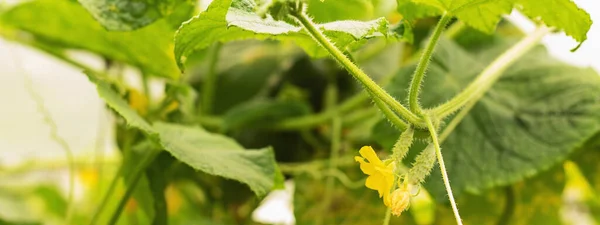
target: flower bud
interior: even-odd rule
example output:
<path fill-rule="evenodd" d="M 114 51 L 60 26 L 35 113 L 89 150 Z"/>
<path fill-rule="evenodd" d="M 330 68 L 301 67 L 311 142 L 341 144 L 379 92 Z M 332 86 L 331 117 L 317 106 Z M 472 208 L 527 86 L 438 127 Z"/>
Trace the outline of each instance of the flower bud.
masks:
<path fill-rule="evenodd" d="M 396 216 L 400 216 L 402 212 L 406 210 L 408 207 L 410 203 L 410 199 L 411 195 L 410 190 L 407 188 L 399 188 L 392 192 L 390 196 L 390 206 L 392 214 Z"/>

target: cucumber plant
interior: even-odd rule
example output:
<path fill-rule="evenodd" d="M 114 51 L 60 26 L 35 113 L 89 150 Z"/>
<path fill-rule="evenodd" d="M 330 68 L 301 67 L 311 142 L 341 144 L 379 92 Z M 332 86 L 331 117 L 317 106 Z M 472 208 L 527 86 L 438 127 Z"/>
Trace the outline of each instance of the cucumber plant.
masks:
<path fill-rule="evenodd" d="M 590 15 L 569 0 L 351 0 L 221 0 L 203 1 L 173 0 L 82 0 L 76 1 L 34 0 L 5 8 L 0 16 L 2 38 L 34 47 L 83 70 L 109 108 L 118 116 L 115 139 L 123 159 L 107 186 L 96 187 L 103 197 L 85 200 L 96 207 L 83 208 L 69 197 L 65 211 L 55 214 L 62 223 L 83 224 L 125 223 L 120 217 L 125 212 L 129 223 L 176 224 L 194 220 L 209 224 L 252 224 L 250 215 L 258 200 L 273 190 L 282 188 L 285 179 L 296 180 L 295 208 L 297 224 L 392 224 L 560 224 L 561 193 L 567 180 L 578 180 L 595 190 L 600 190 L 597 173 L 598 145 L 595 137 L 600 134 L 600 77 L 593 69 L 573 67 L 550 57 L 539 41 L 550 32 L 563 32 L 579 43 L 572 51 L 582 46 L 592 23 Z M 536 31 L 524 35 L 501 18 L 516 9 L 537 23 Z M 99 70 L 80 62 L 69 53 L 72 48 L 91 52 L 106 60 L 106 68 Z M 135 68 L 142 83 L 140 88 L 128 82 L 123 68 Z M 585 205 L 596 215 L 600 200 L 592 194 Z M 150 82 L 163 84 L 162 97 L 151 96 Z M 403 212 L 408 210 L 415 220 L 410 220 Z M 378 191 L 364 193 L 364 187 Z M 437 203 L 422 204 L 433 198 Z"/>

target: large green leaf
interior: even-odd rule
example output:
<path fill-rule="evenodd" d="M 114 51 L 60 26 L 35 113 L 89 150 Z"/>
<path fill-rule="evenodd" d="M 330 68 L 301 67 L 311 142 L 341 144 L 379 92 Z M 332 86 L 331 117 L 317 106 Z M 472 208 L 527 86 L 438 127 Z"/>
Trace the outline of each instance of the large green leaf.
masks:
<path fill-rule="evenodd" d="M 175 37 L 175 56 L 181 69 L 188 56 L 194 51 L 206 48 L 216 42 L 226 42 L 244 39 L 273 39 L 283 41 L 292 41 L 303 48 L 310 55 L 316 57 L 323 57 L 328 54 L 307 34 L 298 26 L 281 21 L 276 21 L 269 18 L 264 19 L 254 13 L 254 2 L 246 0 L 214 0 L 208 9 L 181 26 Z M 361 44 L 360 40 L 378 36 L 397 37 L 390 32 L 388 21 L 383 18 L 374 20 L 365 22 L 353 21 L 339 21 L 318 25 L 337 46 L 343 49 Z"/>
<path fill-rule="evenodd" d="M 275 187 L 280 185 L 282 178 L 276 164 L 274 156 L 271 148 L 266 148 L 254 150 L 246 150 L 230 138 L 216 134 L 212 134 L 198 127 L 191 127 L 159 122 L 153 126 L 160 135 L 160 141 L 165 150 L 171 153 L 174 157 L 196 169 L 206 173 L 236 180 L 246 184 L 259 196 L 263 196 Z"/>
<path fill-rule="evenodd" d="M 114 91 L 105 83 L 99 80 L 91 80 L 96 83 L 98 92 L 103 100 L 126 120 L 129 125 L 139 129 L 151 136 L 157 136 L 162 147 L 176 158 L 194 168 L 206 173 L 236 180 L 246 184 L 259 196 L 263 196 L 274 188 L 281 186 L 283 179 L 277 167 L 271 147 L 257 150 L 246 150 L 232 139 L 225 136 L 210 133 L 198 127 L 189 127 L 159 122 L 152 126 L 140 116 Z"/>
<path fill-rule="evenodd" d="M 176 78 L 180 75 L 175 63 L 172 51 L 174 31 L 166 21 L 160 21 L 144 28 L 130 32 L 109 32 L 94 20 L 84 8 L 75 1 L 35 0 L 18 5 L 1 14 L 0 21 L 3 27 L 13 28 L 27 33 L 33 36 L 35 42 L 62 49 L 80 49 L 92 52 L 109 59 L 126 63 L 137 67 L 148 75 Z"/>
<path fill-rule="evenodd" d="M 550 57 L 542 47 L 538 47 L 522 58 L 505 72 L 499 80 L 475 106 L 443 144 L 442 148 L 453 189 L 457 194 L 465 190 L 477 192 L 487 188 L 513 183 L 536 174 L 567 158 L 572 151 L 578 148 L 600 130 L 600 102 L 597 92 L 600 88 L 600 77 L 593 69 L 573 67 Z M 454 43 L 443 39 L 434 55 L 426 78 L 422 98 L 423 105 L 430 107 L 446 101 L 467 85 L 500 51 L 503 45 L 490 48 L 477 54 L 466 52 Z M 389 91 L 398 99 L 406 99 L 406 88 L 414 67 L 407 67 L 397 76 L 389 87 Z M 439 172 L 436 168 L 427 184 L 439 200 L 445 200 L 445 194 Z"/>
<path fill-rule="evenodd" d="M 185 0 L 103 0 L 78 0 L 94 17 L 99 22 L 108 30 L 121 31 L 125 31 L 137 29 L 145 26 L 171 13 L 174 9 L 176 4 L 187 1 Z"/>
<path fill-rule="evenodd" d="M 398 11 L 407 18 L 410 19 L 439 15 L 447 13 L 456 17 L 467 24 L 481 31 L 488 33 L 492 33 L 500 20 L 502 15 L 509 14 L 515 7 L 520 10 L 531 19 L 540 19 L 547 25 L 562 30 L 568 35 L 572 37 L 579 42 L 585 41 L 592 22 L 589 14 L 580 8 L 570 0 L 397 0 L 398 4 Z"/>

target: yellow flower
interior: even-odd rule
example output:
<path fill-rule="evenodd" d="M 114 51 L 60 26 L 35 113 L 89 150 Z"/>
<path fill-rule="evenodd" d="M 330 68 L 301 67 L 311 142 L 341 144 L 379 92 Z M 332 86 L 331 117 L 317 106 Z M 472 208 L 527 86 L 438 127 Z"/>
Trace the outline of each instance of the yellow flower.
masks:
<path fill-rule="evenodd" d="M 397 189 L 391 194 L 390 199 L 390 203 L 392 204 L 387 207 L 391 207 L 391 211 L 393 215 L 398 216 L 400 216 L 403 211 L 407 209 L 410 203 L 410 197 L 411 197 L 410 193 L 409 188 L 405 186 Z"/>
<path fill-rule="evenodd" d="M 148 104 L 149 104 L 148 100 L 145 95 L 134 89 L 130 89 L 128 94 L 129 104 L 132 108 L 136 110 L 140 115 L 144 116 L 147 114 Z"/>
<path fill-rule="evenodd" d="M 390 206 L 390 197 L 389 195 L 393 186 L 394 178 L 394 163 L 384 164 L 378 157 L 374 151 L 371 146 L 364 146 L 358 151 L 362 157 L 358 156 L 355 156 L 355 160 L 360 163 L 360 167 L 363 172 L 369 176 L 366 181 L 366 187 L 378 191 L 379 197 L 383 197 L 385 206 Z M 364 160 L 368 160 L 368 162 Z"/>

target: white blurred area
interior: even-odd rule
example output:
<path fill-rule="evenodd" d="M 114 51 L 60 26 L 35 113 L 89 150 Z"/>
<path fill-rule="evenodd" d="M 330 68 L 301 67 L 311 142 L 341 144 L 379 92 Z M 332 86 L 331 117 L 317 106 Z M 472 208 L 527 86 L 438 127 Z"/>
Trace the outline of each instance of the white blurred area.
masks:
<path fill-rule="evenodd" d="M 38 112 L 36 103 L 26 89 L 24 76 L 29 76 L 32 81 L 33 89 L 43 98 L 43 102 L 56 124 L 60 136 L 65 139 L 76 158 L 91 160 L 87 163 L 93 163 L 101 153 L 103 158 L 113 157 L 117 155 L 114 147 L 111 120 L 110 115 L 97 95 L 95 88 L 80 70 L 38 51 L 0 39 L 0 111 L 0 168 L 16 167 L 39 159 L 66 160 L 65 151 L 51 138 L 49 125 L 45 123 L 42 115 Z M 592 20 L 597 21 L 588 33 L 588 39 L 576 53 L 569 52 L 578 44 L 565 34 L 553 34 L 545 38 L 544 42 L 554 56 L 572 64 L 582 66 L 591 66 L 600 72 L 600 2 L 596 0 L 574 0 L 592 15 Z M 253 215 L 259 218 L 269 214 L 274 215 L 272 210 L 280 210 L 292 202 L 288 192 L 275 193 L 283 196 L 266 198 L 265 205 Z M 512 21 L 525 31 L 530 32 L 534 29 L 534 24 L 516 12 L 507 18 Z M 285 213 L 279 211 L 276 215 L 283 216 L 281 223 L 294 224 Z M 85 61 L 90 61 L 97 66 L 102 66 L 100 60 L 88 57 Z M 63 178 L 64 184 L 66 185 L 67 179 Z"/>

